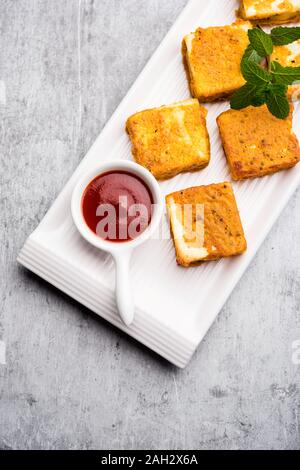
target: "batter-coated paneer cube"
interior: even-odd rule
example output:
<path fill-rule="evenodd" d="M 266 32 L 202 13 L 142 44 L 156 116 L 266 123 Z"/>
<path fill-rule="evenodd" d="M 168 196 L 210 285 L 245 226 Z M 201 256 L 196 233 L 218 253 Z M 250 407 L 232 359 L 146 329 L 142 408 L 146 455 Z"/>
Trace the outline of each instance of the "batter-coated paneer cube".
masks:
<path fill-rule="evenodd" d="M 206 125 L 207 110 L 194 98 L 181 102 L 139 112 L 128 118 L 126 128 L 132 143 L 132 153 L 137 163 L 143 165 L 158 179 L 165 179 L 170 178 L 182 172 L 200 170 L 208 164 L 210 159 L 210 143 Z"/>
<path fill-rule="evenodd" d="M 235 91 L 244 85 L 245 81 L 241 73 L 240 66 L 241 60 L 246 48 L 249 44 L 249 40 L 247 32 L 252 26 L 250 22 L 238 20 L 237 22 L 231 25 L 217 27 L 199 28 L 194 32 L 184 37 L 182 45 L 182 52 L 190 87 L 191 92 L 193 96 L 203 102 L 209 102 L 228 98 Z"/>
<path fill-rule="evenodd" d="M 244 109 L 238 110 L 229 110 L 221 114 L 217 119 L 224 150 L 230 169 L 233 180 L 240 180 L 259 177 L 270 174 L 292 167 L 298 163 L 300 159 L 300 152 L 298 140 L 292 129 L 292 116 L 293 112 L 292 105 L 290 114 L 286 119 L 282 120 L 277 118 L 270 113 L 266 105 L 259 107 L 254 107 L 250 106 Z"/>
<path fill-rule="evenodd" d="M 263 24 L 280 24 L 299 21 L 300 17 L 300 0 L 240 0 L 239 16 L 244 19 L 257 22 Z"/>
<path fill-rule="evenodd" d="M 207 261 L 241 254 L 247 249 L 247 245 L 231 183 L 225 182 L 206 186 L 194 187 L 175 192 L 165 197 L 170 219 L 171 232 L 175 247 L 177 263 L 185 267 L 193 266 L 202 261 Z"/>
<path fill-rule="evenodd" d="M 274 46 L 273 52 L 271 56 L 271 60 L 279 62 L 282 66 L 287 67 L 300 67 L 300 39 L 290 44 L 282 46 Z M 288 91 L 288 97 L 294 101 L 300 99 L 300 83 L 289 86 Z"/>

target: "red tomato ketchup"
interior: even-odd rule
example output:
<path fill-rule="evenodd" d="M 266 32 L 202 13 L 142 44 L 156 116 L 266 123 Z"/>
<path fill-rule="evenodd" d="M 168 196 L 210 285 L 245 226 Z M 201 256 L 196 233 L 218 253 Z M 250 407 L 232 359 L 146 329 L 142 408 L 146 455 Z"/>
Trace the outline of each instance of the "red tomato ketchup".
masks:
<path fill-rule="evenodd" d="M 124 171 L 112 171 L 98 175 L 92 180 L 86 188 L 83 194 L 82 201 L 82 210 L 85 221 L 89 228 L 98 236 L 105 240 L 117 242 L 125 242 L 133 239 L 140 235 L 147 227 L 150 223 L 153 200 L 152 195 L 148 187 L 143 180 L 131 173 Z"/>

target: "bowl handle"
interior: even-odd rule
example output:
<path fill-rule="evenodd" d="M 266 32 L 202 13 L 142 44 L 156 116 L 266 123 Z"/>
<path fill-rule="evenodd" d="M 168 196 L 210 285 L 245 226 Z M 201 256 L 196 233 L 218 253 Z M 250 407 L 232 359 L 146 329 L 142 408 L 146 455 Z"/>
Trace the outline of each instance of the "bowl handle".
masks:
<path fill-rule="evenodd" d="M 124 252 L 115 254 L 114 256 L 115 268 L 115 286 L 116 300 L 119 314 L 125 325 L 128 326 L 133 322 L 134 316 L 134 305 L 133 294 L 130 279 L 130 261 L 132 252 L 129 250 Z"/>

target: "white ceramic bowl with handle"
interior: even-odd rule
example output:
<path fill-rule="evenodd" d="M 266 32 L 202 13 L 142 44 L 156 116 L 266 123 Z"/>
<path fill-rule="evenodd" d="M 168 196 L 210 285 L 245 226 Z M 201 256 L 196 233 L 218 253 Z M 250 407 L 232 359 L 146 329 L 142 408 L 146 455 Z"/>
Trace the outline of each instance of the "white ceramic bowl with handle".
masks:
<path fill-rule="evenodd" d="M 134 304 L 133 293 L 130 281 L 130 261 L 133 249 L 140 245 L 153 235 L 159 224 L 163 211 L 164 204 L 159 185 L 153 175 L 146 169 L 140 165 L 131 161 L 116 160 L 101 164 L 80 177 L 74 188 L 71 200 L 71 210 L 74 223 L 84 239 L 97 248 L 111 254 L 115 263 L 115 289 L 117 306 L 120 316 L 125 324 L 129 326 L 132 322 L 134 318 Z M 88 226 L 84 218 L 82 208 L 82 200 L 84 192 L 91 181 L 96 177 L 112 171 L 124 171 L 136 176 L 144 182 L 151 192 L 153 201 L 153 208 L 151 220 L 148 226 L 140 235 L 133 239 L 128 241 L 116 242 L 103 239 L 96 235 Z"/>

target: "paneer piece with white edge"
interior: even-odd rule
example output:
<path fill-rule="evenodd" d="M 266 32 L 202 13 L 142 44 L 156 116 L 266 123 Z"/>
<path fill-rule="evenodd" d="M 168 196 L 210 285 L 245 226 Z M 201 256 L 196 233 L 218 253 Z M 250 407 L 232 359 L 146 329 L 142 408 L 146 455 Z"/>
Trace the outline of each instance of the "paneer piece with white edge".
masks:
<path fill-rule="evenodd" d="M 300 150 L 298 140 L 292 129 L 293 106 L 289 115 L 286 119 L 278 119 L 270 113 L 266 105 L 259 107 L 254 107 L 250 106 L 244 109 L 238 110 L 229 110 L 222 113 L 217 119 L 222 142 L 224 150 L 231 173 L 232 178 L 235 180 L 260 177 L 293 167 L 300 161 Z"/>
<path fill-rule="evenodd" d="M 234 92 L 245 84 L 240 68 L 240 63 L 246 48 L 249 44 L 248 31 L 252 26 L 250 22 L 239 20 L 231 25 L 215 27 L 200 28 L 184 37 L 182 45 L 183 58 L 187 74 L 192 95 L 201 102 L 210 102 L 229 98 Z"/>
<path fill-rule="evenodd" d="M 194 187 L 175 192 L 165 197 L 170 219 L 171 232 L 175 247 L 177 263 L 182 266 L 187 267 L 195 265 L 203 261 L 207 261 L 241 254 L 247 249 L 247 245 L 231 183 L 225 182 L 206 186 Z"/>
<path fill-rule="evenodd" d="M 142 111 L 135 114 L 128 118 L 126 128 L 132 143 L 132 153 L 137 163 L 145 167 L 159 180 L 170 178 L 182 172 L 194 171 L 202 169 L 210 162 L 210 143 L 206 125 L 207 110 L 194 99 L 189 100 Z"/>
<path fill-rule="evenodd" d="M 279 62 L 282 66 L 287 67 L 300 67 L 300 39 L 290 44 L 282 46 L 274 46 L 273 52 L 271 56 L 271 60 Z M 296 83 L 288 87 L 288 97 L 294 101 L 300 99 L 300 83 Z"/>
<path fill-rule="evenodd" d="M 240 0 L 239 16 L 246 20 L 254 21 L 261 24 L 280 24 L 299 21 L 300 17 L 300 0 Z"/>

